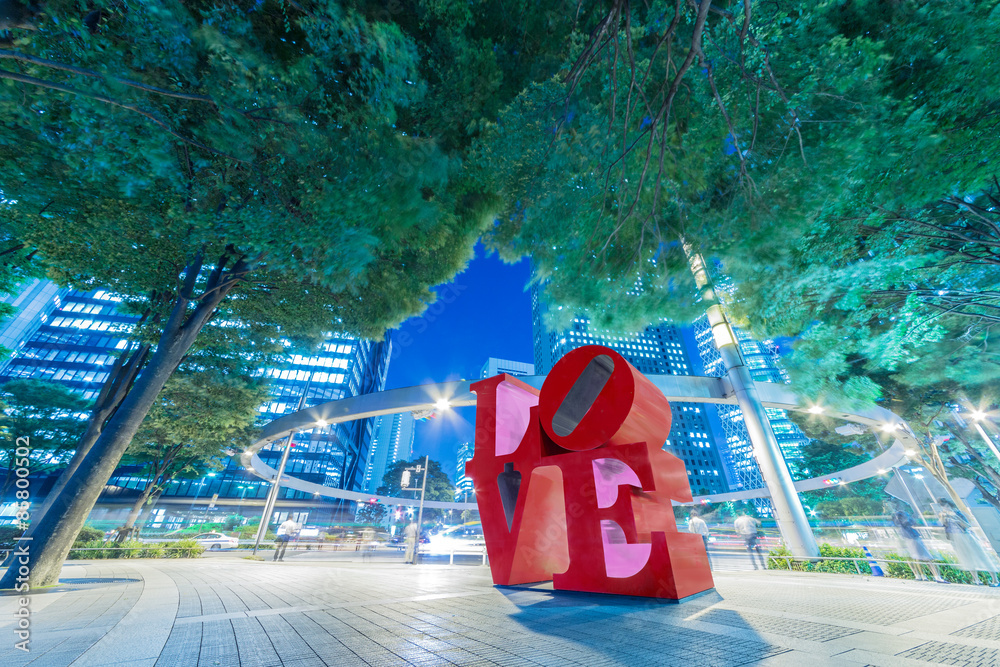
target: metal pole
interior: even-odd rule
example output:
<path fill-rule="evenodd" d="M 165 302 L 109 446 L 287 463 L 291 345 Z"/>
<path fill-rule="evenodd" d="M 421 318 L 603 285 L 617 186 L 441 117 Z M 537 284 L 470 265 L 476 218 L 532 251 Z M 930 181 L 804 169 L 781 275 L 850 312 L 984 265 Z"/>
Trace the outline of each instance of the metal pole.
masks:
<path fill-rule="evenodd" d="M 267 529 L 276 502 L 280 487 L 280 481 L 286 466 L 295 433 L 293 432 L 287 437 L 283 454 L 277 471 L 268 494 L 256 536 L 252 554 L 256 555 L 261 541 L 266 534 Z M 313 376 L 314 370 L 308 378 L 296 409 L 296 413 L 303 409 L 308 391 Z"/>
<path fill-rule="evenodd" d="M 205 486 L 204 478 L 202 478 L 202 481 L 199 485 L 189 510 L 188 520 L 187 522 L 189 526 L 193 521 L 193 516 L 195 505 L 200 494 L 201 486 Z"/>
<path fill-rule="evenodd" d="M 418 559 L 418 555 L 420 543 L 420 539 L 422 530 L 422 515 L 424 504 L 424 497 L 426 486 L 429 459 L 429 455 L 425 455 L 424 472 L 421 490 L 421 494 L 418 515 L 418 523 L 416 543 L 414 551 L 413 560 L 414 564 Z"/>
<path fill-rule="evenodd" d="M 794 555 L 800 557 L 817 557 L 819 550 L 781 450 L 757 391 L 751 373 L 745 364 L 734 332 L 713 289 L 702 256 L 695 253 L 685 244 L 694 277 L 705 301 L 713 304 L 706 311 L 716 347 L 720 354 L 744 418 L 744 423 L 752 444 L 754 453 L 770 495 L 777 524 L 785 543 Z"/>
<path fill-rule="evenodd" d="M 997 459 L 1000 459 L 1000 452 L 992 440 L 978 422 L 974 422 L 975 427 L 980 436 Z"/>
<path fill-rule="evenodd" d="M 918 515 L 923 524 L 926 526 L 928 525 L 921 508 L 910 490 L 906 481 L 906 476 L 897 466 L 895 469 L 899 477 L 910 500 L 912 508 Z"/>

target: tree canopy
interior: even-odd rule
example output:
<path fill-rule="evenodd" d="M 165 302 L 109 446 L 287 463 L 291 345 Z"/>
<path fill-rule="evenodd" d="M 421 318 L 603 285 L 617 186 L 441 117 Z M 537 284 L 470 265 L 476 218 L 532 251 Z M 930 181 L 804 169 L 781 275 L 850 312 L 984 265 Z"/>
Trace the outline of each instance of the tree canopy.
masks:
<path fill-rule="evenodd" d="M 0 486 L 0 495 L 4 495 L 15 478 L 16 462 L 15 450 L 27 439 L 29 452 L 29 473 L 36 474 L 52 470 L 65 462 L 67 453 L 72 450 L 85 428 L 79 416 L 88 410 L 89 402 L 73 391 L 57 383 L 30 379 L 11 380 L 0 387 L 0 405 L 3 409 L 0 421 L 3 445 L 0 449 L 0 466 L 6 470 L 6 474 Z"/>
<path fill-rule="evenodd" d="M 387 468 L 382 480 L 382 484 L 377 490 L 378 494 L 393 497 L 410 497 L 419 498 L 424 473 L 411 473 L 410 484 L 405 490 L 400 486 L 404 469 L 419 466 L 423 467 L 424 458 L 416 458 L 411 461 L 397 461 Z M 441 468 L 440 462 L 429 459 L 425 495 L 425 501 L 454 501 L 455 486 Z M 438 520 L 443 514 L 443 510 L 424 508 L 423 518 L 425 522 Z"/>
<path fill-rule="evenodd" d="M 419 3 L 394 15 L 363 2 L 217 4 L 169 2 L 153 6 L 116 4 L 87 13 L 76 3 L 54 0 L 13 28 L 11 43 L 0 54 L 8 68 L 1 71 L 0 183 L 5 196 L 0 217 L 4 239 L 25 244 L 57 282 L 83 288 L 101 287 L 121 295 L 143 318 L 132 353 L 95 411 L 78 467 L 52 507 L 34 527 L 33 583 L 50 581 L 64 552 L 162 387 L 212 320 L 270 329 L 276 336 L 312 338 L 336 329 L 374 338 L 433 302 L 430 286 L 449 280 L 471 257 L 473 243 L 492 218 L 492 198 L 469 186 L 460 174 L 461 160 L 446 150 L 462 142 L 454 123 L 470 119 L 426 112 L 448 96 L 449 77 L 422 68 L 420 53 L 482 51 L 484 42 L 466 39 L 467 26 L 408 35 L 403 25 L 428 20 L 434 3 Z M 458 136 L 438 142 L 435 133 Z"/>
<path fill-rule="evenodd" d="M 770 317 L 784 310 L 805 262 L 814 282 L 821 285 L 830 254 L 814 256 L 815 236 L 848 249 L 860 236 L 851 218 L 869 219 L 883 211 L 911 211 L 944 198 L 980 193 L 993 178 L 988 162 L 996 152 L 995 106 L 1000 88 L 996 71 L 982 55 L 997 49 L 997 2 L 958 2 L 944 10 L 925 2 L 888 3 L 854 0 L 848 2 L 676 4 L 615 2 L 597 12 L 588 28 L 567 38 L 569 57 L 555 76 L 527 87 L 475 143 L 484 181 L 501 192 L 507 208 L 489 238 L 507 257 L 532 254 L 536 280 L 545 281 L 548 300 L 618 327 L 638 327 L 664 316 L 684 320 L 699 313 L 684 244 L 721 266 L 741 292 L 736 299 L 751 298 L 752 325 L 766 331 Z M 757 315 L 761 301 L 771 308 Z"/>

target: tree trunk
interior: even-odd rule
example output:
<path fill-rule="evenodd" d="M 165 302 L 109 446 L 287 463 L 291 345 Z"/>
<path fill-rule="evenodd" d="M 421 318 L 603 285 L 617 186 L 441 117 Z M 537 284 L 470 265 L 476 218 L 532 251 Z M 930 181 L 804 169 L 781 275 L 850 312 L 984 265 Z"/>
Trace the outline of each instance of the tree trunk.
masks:
<path fill-rule="evenodd" d="M 186 268 L 184 283 L 175 301 L 173 309 L 148 365 L 143 371 L 59 495 L 53 498 L 49 510 L 35 525 L 27 556 L 16 553 L 17 566 L 11 565 L 0 581 L 0 589 L 9 589 L 26 582 L 32 588 L 57 582 L 65 559 L 74 541 L 144 418 L 153 405 L 160 391 L 190 348 L 201 330 L 235 284 L 249 269 L 241 259 L 224 278 L 223 273 L 228 256 L 224 256 L 209 277 L 207 289 L 196 308 L 188 315 L 188 305 L 194 298 L 191 294 L 202 265 L 200 258 Z"/>
<path fill-rule="evenodd" d="M 941 457 L 937 442 L 934 436 L 928 431 L 927 437 L 930 458 L 920 457 L 922 464 L 945 489 L 954 504 L 969 520 L 975 528 L 981 528 L 971 511 L 962 498 L 953 487 L 947 474 L 947 470 Z"/>
<path fill-rule="evenodd" d="M 143 529 L 148 521 L 153 509 L 161 496 L 163 492 L 163 488 L 158 488 L 153 492 L 151 497 L 147 502 L 145 507 L 142 511 L 140 517 L 136 522 L 134 533 L 137 534 Z"/>
<path fill-rule="evenodd" d="M 60 475 L 41 507 L 34 514 L 32 524 L 25 536 L 31 537 L 35 526 L 50 508 L 53 501 L 63 490 L 100 435 L 108 419 L 112 417 L 130 389 L 139 371 L 145 362 L 151 348 L 147 343 L 132 352 L 126 363 L 121 356 L 114 366 L 95 403 L 88 421 L 87 430 L 81 438 L 70 462 Z"/>
<path fill-rule="evenodd" d="M 140 496 L 136 500 L 131 509 L 123 528 L 125 530 L 131 530 L 139 516 L 144 506 L 151 495 L 155 487 L 155 480 L 149 482 Z"/>
<path fill-rule="evenodd" d="M 976 478 L 966 478 L 979 490 L 982 495 L 984 500 L 994 507 L 995 509 L 1000 510 L 1000 497 L 989 492 L 985 485 Z"/>

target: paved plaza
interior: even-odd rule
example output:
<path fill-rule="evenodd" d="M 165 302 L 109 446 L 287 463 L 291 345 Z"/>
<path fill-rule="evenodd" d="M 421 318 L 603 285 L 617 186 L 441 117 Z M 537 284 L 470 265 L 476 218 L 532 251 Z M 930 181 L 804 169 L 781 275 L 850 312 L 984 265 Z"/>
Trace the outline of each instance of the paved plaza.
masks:
<path fill-rule="evenodd" d="M 257 562 L 224 556 L 194 560 L 71 561 L 64 569 L 60 586 L 31 597 L 31 653 L 16 650 L 13 618 L 17 597 L 0 597 L 0 666 L 87 666 L 110 665 L 262 667 L 449 665 L 583 665 L 587 666 L 700 665 L 1000 665 L 1000 593 L 995 589 L 838 575 L 732 571 L 717 572 L 716 591 L 679 605 L 638 599 L 492 587 L 487 567 L 471 565 L 422 564 L 414 567 L 396 563 L 291 558 L 282 563 Z"/>

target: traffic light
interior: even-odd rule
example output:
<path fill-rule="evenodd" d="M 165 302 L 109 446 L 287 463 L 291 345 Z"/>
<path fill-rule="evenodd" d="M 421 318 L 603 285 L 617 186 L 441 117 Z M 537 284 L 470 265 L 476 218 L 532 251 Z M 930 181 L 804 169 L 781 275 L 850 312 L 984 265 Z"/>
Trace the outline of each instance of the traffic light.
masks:
<path fill-rule="evenodd" d="M 401 484 L 401 488 L 408 488 L 410 484 L 410 478 L 411 474 L 409 470 L 404 470 L 402 475 Z"/>

